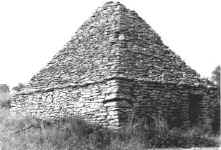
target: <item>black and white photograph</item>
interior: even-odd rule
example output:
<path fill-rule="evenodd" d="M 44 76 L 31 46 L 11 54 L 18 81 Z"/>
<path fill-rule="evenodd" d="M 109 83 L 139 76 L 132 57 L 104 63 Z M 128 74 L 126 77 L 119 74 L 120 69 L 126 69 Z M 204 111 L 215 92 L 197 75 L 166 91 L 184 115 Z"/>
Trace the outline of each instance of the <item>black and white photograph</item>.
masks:
<path fill-rule="evenodd" d="M 120 0 L 116 1 L 102 0 L 7 0 L 0 0 L 0 150 L 219 150 L 221 145 L 220 126 L 220 82 L 221 50 L 221 0 Z"/>

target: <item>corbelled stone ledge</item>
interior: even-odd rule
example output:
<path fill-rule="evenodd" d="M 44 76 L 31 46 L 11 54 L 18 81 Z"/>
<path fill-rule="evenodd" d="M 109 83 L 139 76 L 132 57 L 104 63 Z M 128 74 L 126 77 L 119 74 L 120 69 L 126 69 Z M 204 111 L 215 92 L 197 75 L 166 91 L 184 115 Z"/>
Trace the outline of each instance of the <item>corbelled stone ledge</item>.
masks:
<path fill-rule="evenodd" d="M 75 88 L 79 88 L 100 83 L 103 83 L 107 81 L 114 80 L 118 80 L 135 81 L 133 82 L 142 81 L 148 83 L 164 84 L 167 85 L 175 85 L 177 87 L 181 87 L 179 86 L 185 87 L 198 88 L 202 87 L 203 88 L 207 88 L 207 85 L 203 84 L 198 84 L 188 85 L 190 84 L 180 82 L 178 83 L 170 81 L 164 82 L 166 81 L 155 81 L 148 79 L 142 78 L 138 79 L 130 78 L 132 79 L 121 77 L 111 77 L 103 80 L 81 84 L 68 83 L 63 85 L 61 85 L 50 87 L 40 87 L 39 89 L 31 88 L 25 88 L 21 91 L 14 93 L 14 95 L 26 95 L 41 92 L 39 93 L 49 92 L 57 89 L 61 89 L 70 87 Z M 208 87 L 211 88 L 216 88 L 215 86 L 213 87 Z"/>

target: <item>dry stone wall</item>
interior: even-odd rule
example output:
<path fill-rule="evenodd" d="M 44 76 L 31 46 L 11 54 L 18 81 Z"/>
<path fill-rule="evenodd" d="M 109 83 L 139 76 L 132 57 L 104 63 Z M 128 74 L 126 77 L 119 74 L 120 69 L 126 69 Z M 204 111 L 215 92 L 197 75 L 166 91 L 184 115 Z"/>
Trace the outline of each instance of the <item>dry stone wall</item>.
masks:
<path fill-rule="evenodd" d="M 133 120 L 142 119 L 146 118 L 152 120 L 156 119 L 163 118 L 167 123 L 169 127 L 187 127 L 192 126 L 198 124 L 204 124 L 210 125 L 214 114 L 213 110 L 214 104 L 214 93 L 207 93 L 212 90 L 209 90 L 206 86 L 200 86 L 179 85 L 175 84 L 161 83 L 145 81 L 131 80 L 121 78 L 118 81 L 119 84 L 118 99 L 116 99 L 119 110 L 119 122 L 121 126 Z M 195 99 L 197 105 L 193 107 L 191 105 L 192 101 L 191 96 L 199 97 L 199 99 Z M 198 113 L 194 116 L 190 116 L 192 111 Z M 195 123 L 189 118 L 194 117 Z"/>
<path fill-rule="evenodd" d="M 126 96 L 127 98 L 126 100 L 128 104 L 127 109 L 125 103 L 119 102 L 118 104 L 121 109 L 121 112 L 119 112 L 119 120 L 121 124 L 125 124 L 128 121 L 135 119 L 142 119 L 144 118 L 152 120 L 158 119 L 158 117 L 164 118 L 167 123 L 171 126 L 180 126 L 188 122 L 188 110 L 185 110 L 185 106 L 188 105 L 188 96 L 187 92 L 183 88 L 179 89 L 176 85 L 172 84 L 163 84 L 151 82 L 136 81 L 126 80 L 119 81 L 120 89 L 121 94 Z"/>
<path fill-rule="evenodd" d="M 108 101 L 111 98 L 115 98 L 118 88 L 118 84 L 115 80 L 111 80 L 105 82 L 83 86 L 79 88 L 80 87 L 67 87 L 59 89 L 51 89 L 51 91 L 41 91 L 29 93 L 28 92 L 14 96 L 12 102 L 12 106 L 11 110 L 26 113 L 41 119 L 48 120 L 54 120 L 69 117 L 79 117 L 89 122 L 99 124 L 108 127 L 113 128 L 117 128 L 119 125 L 118 117 L 118 113 L 116 105 L 116 102 L 112 102 L 104 103 L 104 101 Z"/>
<path fill-rule="evenodd" d="M 202 95 L 202 99 L 199 99 L 199 112 L 197 123 L 211 123 L 210 119 L 214 113 L 209 111 L 212 105 L 209 104 L 210 98 L 204 88 L 200 87 L 192 87 L 185 85 L 170 84 L 145 81 L 131 80 L 123 78 L 115 78 L 100 82 L 84 85 L 80 87 L 69 86 L 61 88 L 57 88 L 44 91 L 24 92 L 14 96 L 12 107 L 12 111 L 16 111 L 28 113 L 38 118 L 49 120 L 51 120 L 69 117 L 79 117 L 91 123 L 99 124 L 100 125 L 111 128 L 118 128 L 132 121 L 145 118 L 152 122 L 160 117 L 166 121 L 170 127 L 191 126 L 190 115 L 190 94 Z"/>

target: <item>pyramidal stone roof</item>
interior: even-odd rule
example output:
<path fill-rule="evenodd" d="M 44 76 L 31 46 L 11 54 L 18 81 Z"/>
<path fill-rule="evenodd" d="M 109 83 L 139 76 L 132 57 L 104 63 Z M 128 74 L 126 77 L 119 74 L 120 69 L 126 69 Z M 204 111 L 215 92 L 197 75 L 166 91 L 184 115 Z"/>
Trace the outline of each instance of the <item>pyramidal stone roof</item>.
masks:
<path fill-rule="evenodd" d="M 81 85 L 91 83 L 98 82 L 112 78 L 121 78 L 137 80 L 176 83 L 176 84 L 181 83 L 190 85 L 200 83 L 199 75 L 182 61 L 181 58 L 164 45 L 158 34 L 135 12 L 128 9 L 122 4 L 118 2 L 106 2 L 103 6 L 98 8 L 95 12 L 77 31 L 70 41 L 66 44 L 64 48 L 58 52 L 48 64 L 39 73 L 32 77 L 31 81 L 29 83 L 29 88 L 37 89 L 63 86 L 68 84 L 77 85 Z"/>

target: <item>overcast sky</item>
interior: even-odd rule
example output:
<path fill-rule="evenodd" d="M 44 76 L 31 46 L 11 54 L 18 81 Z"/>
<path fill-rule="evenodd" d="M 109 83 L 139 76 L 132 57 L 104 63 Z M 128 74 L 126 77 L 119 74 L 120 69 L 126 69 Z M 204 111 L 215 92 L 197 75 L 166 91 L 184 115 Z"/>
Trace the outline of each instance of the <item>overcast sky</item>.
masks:
<path fill-rule="evenodd" d="M 101 6 L 107 1 L 103 0 L 0 0 L 0 83 L 4 83 L 8 84 L 12 87 L 21 82 L 25 83 L 42 68 L 43 68 L 56 52 L 62 48 L 84 21 L 90 17 L 97 7 Z M 161 36 L 163 41 L 190 66 L 204 77 L 209 77 L 216 66 L 221 64 L 221 0 L 118 0 L 130 9 L 134 10 Z"/>

